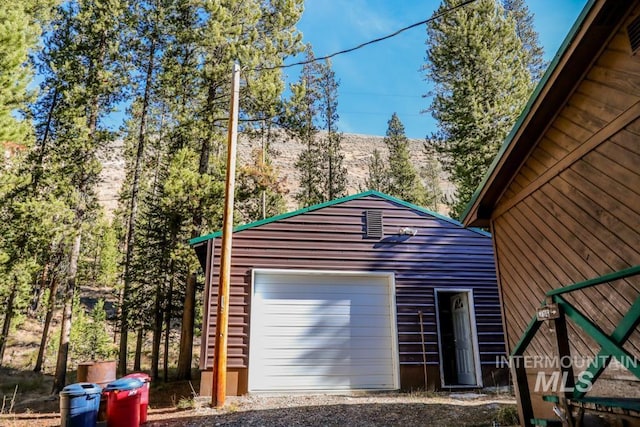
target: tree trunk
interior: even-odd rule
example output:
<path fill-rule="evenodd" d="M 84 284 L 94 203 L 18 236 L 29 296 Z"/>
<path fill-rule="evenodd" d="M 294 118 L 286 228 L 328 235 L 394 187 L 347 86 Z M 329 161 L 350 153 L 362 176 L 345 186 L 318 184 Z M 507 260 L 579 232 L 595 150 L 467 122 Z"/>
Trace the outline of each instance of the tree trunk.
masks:
<path fill-rule="evenodd" d="M 165 318 L 164 322 L 165 326 L 164 354 L 163 361 L 163 379 L 165 383 L 168 382 L 168 372 L 169 366 L 168 362 L 169 358 L 169 347 L 171 327 L 171 322 L 173 283 L 174 279 L 172 271 L 172 276 L 170 282 L 167 298 L 167 305 L 165 309 Z"/>
<path fill-rule="evenodd" d="M 156 281 L 156 289 L 154 305 L 154 318 L 152 344 L 151 377 L 153 381 L 159 380 L 159 362 L 162 333 L 162 324 L 163 316 L 162 307 L 164 284 L 166 281 L 166 270 L 162 278 Z M 155 160 L 156 168 L 154 175 L 154 180 L 152 188 L 152 194 L 155 199 L 159 184 L 159 169 L 161 152 L 158 152 Z M 159 139 L 162 140 L 162 136 L 165 113 L 165 106 L 163 103 L 163 109 L 160 124 L 160 134 Z"/>
<path fill-rule="evenodd" d="M 69 269 L 67 275 L 67 285 L 65 290 L 65 294 L 63 314 L 60 337 L 60 343 L 58 353 L 52 393 L 58 394 L 65 385 L 67 368 L 67 364 L 70 342 L 70 336 L 72 316 L 72 308 L 75 291 L 78 266 L 82 236 L 79 230 L 73 242 L 72 250 L 70 256 Z"/>
<path fill-rule="evenodd" d="M 35 290 L 32 299 L 28 312 L 30 316 L 35 317 L 40 304 L 41 297 L 46 285 L 48 277 L 48 273 L 50 266 L 50 262 L 46 262 L 44 266 L 39 282 L 40 282 L 38 286 L 34 286 Z"/>
<path fill-rule="evenodd" d="M 58 282 L 54 276 L 50 282 L 49 290 L 50 288 L 50 295 L 41 338 L 41 341 L 37 357 L 36 363 L 34 367 L 34 372 L 41 372 L 44 362 L 44 357 L 46 350 L 46 345 L 51 324 L 55 307 L 56 297 Z"/>
<path fill-rule="evenodd" d="M 53 98 L 50 105 L 43 134 L 38 153 L 38 158 L 32 180 L 32 189 L 37 190 L 43 171 L 43 164 L 49 135 L 51 128 L 53 117 L 59 94 L 57 85 L 54 89 Z"/>
<path fill-rule="evenodd" d="M 154 315 L 153 336 L 152 340 L 151 373 L 152 380 L 157 381 L 159 378 L 159 360 L 162 331 L 163 322 L 161 301 L 162 297 L 162 288 L 161 281 L 158 280 L 156 291 L 154 306 Z"/>
<path fill-rule="evenodd" d="M 3 324 L 2 333 L 0 337 L 0 366 L 2 366 L 3 359 L 7 340 L 11 322 L 14 314 L 13 309 L 17 292 L 17 287 L 18 285 L 15 279 L 12 287 L 11 292 L 7 301 L 6 313 Z"/>
<path fill-rule="evenodd" d="M 120 376 L 126 375 L 127 369 L 127 360 L 128 344 L 127 340 L 128 332 L 128 311 L 127 307 L 128 303 L 126 302 L 125 295 L 126 289 L 123 289 L 121 294 L 120 317 L 120 333 L 119 352 L 117 372 Z"/>
<path fill-rule="evenodd" d="M 183 311 L 181 332 L 180 345 L 180 350 L 177 369 L 177 379 L 182 380 L 187 380 L 191 379 L 191 370 L 193 343 L 193 333 L 195 321 L 195 304 L 196 282 L 196 273 L 188 275 Z"/>
<path fill-rule="evenodd" d="M 144 334 L 144 330 L 141 326 L 138 330 L 136 342 L 136 347 L 134 359 L 134 365 L 133 370 L 136 371 L 140 371 L 141 369 L 141 357 L 142 347 Z"/>

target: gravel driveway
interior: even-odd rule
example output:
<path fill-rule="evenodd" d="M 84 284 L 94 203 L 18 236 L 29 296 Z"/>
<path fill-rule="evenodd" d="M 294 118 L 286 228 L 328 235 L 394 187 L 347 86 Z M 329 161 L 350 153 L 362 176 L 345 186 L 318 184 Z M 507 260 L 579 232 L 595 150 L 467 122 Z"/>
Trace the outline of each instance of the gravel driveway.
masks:
<path fill-rule="evenodd" d="M 492 426 L 494 421 L 500 421 L 507 412 L 513 413 L 515 402 L 511 396 L 505 395 L 497 396 L 466 393 L 451 394 L 401 393 L 385 393 L 381 394 L 344 395 L 301 395 L 228 397 L 224 409 L 218 410 L 209 407 L 209 401 L 202 401 L 199 408 L 181 412 L 161 413 L 153 411 L 150 415 L 148 427 L 172 426 L 371 426 Z"/>
<path fill-rule="evenodd" d="M 209 407 L 209 398 L 196 400 L 194 409 L 178 410 L 173 406 L 149 409 L 148 423 L 143 425 L 149 427 L 248 426 L 272 427 L 315 426 L 400 426 L 404 427 L 425 426 L 486 426 L 515 424 L 505 422 L 505 417 L 515 412 L 515 401 L 511 395 L 460 393 L 408 393 L 391 392 L 343 395 L 305 395 L 228 397 L 225 407 L 219 410 Z M 0 415 L 0 427 L 51 427 L 60 425 L 59 413 L 27 413 Z"/>

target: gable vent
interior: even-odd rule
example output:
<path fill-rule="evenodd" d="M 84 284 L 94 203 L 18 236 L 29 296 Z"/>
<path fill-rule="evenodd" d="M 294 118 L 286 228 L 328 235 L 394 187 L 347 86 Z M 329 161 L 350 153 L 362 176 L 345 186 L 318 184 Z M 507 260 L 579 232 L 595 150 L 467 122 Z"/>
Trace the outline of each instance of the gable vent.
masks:
<path fill-rule="evenodd" d="M 640 17 L 638 17 L 627 26 L 627 32 L 630 42 L 632 55 L 637 54 L 640 49 Z"/>
<path fill-rule="evenodd" d="M 370 238 L 382 238 L 383 234 L 382 210 L 366 210 L 365 213 L 366 220 L 365 229 L 365 237 Z"/>

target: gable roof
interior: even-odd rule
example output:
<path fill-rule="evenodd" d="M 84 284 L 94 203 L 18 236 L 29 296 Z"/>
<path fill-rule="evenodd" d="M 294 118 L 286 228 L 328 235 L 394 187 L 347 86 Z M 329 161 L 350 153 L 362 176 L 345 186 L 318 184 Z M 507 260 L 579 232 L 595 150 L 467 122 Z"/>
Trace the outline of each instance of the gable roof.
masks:
<path fill-rule="evenodd" d="M 235 227 L 233 233 L 257 227 L 277 221 L 320 209 L 336 205 L 356 199 L 371 196 L 377 197 L 405 207 L 431 216 L 456 226 L 463 227 L 461 223 L 453 219 L 402 200 L 374 190 L 370 190 L 365 192 L 336 199 L 297 210 Z M 189 244 L 193 246 L 213 238 L 222 236 L 222 230 L 209 234 L 194 238 L 189 240 Z M 489 238 L 491 234 L 479 229 L 471 228 L 470 230 L 478 233 Z"/>
<path fill-rule="evenodd" d="M 606 46 L 621 24 L 623 19 L 637 2 L 614 0 L 590 0 L 586 4 L 533 93 L 516 123 L 504 142 L 481 183 L 474 193 L 462 216 L 462 222 L 467 226 L 488 227 L 492 211 L 507 187 L 558 112 L 565 104 L 579 83 L 584 78 L 585 72 L 592 64 L 594 59 Z"/>

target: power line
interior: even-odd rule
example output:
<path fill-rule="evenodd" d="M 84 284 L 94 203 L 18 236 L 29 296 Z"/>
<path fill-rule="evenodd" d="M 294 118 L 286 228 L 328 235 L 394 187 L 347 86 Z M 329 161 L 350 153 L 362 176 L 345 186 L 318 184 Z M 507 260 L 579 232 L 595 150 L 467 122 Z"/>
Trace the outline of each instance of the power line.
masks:
<path fill-rule="evenodd" d="M 410 98 L 423 98 L 422 95 L 393 93 L 377 93 L 373 92 L 351 91 L 339 91 L 340 94 L 361 95 L 367 96 L 384 97 Z"/>
<path fill-rule="evenodd" d="M 390 34 L 362 43 L 354 47 L 335 52 L 325 56 L 315 58 L 308 60 L 304 60 L 289 64 L 285 64 L 277 66 L 255 68 L 254 71 L 290 68 L 296 66 L 309 64 L 317 61 L 329 59 L 337 56 L 355 51 L 367 46 L 373 44 L 383 41 L 396 36 L 401 33 L 410 29 L 426 24 L 443 16 L 449 13 L 476 1 L 477 0 L 466 0 L 459 4 L 434 15 L 430 18 L 402 28 Z"/>

